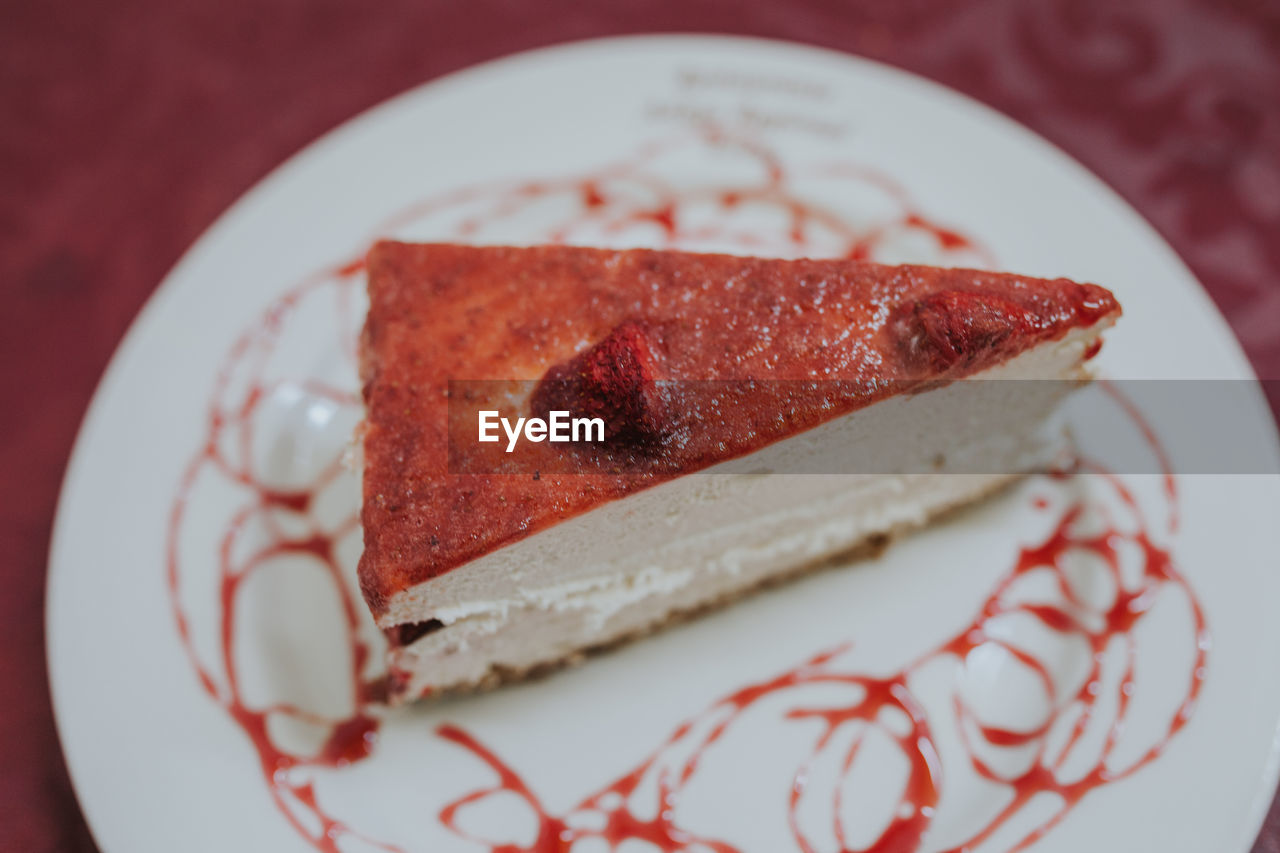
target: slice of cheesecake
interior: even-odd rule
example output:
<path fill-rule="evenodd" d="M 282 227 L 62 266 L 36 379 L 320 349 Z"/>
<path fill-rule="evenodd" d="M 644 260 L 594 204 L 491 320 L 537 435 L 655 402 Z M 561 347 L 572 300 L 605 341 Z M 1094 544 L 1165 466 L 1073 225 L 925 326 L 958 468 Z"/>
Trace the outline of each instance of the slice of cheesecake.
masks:
<path fill-rule="evenodd" d="M 1087 375 L 1084 365 L 1121 311 L 1111 293 L 1095 285 L 987 272 L 829 260 L 778 260 L 646 250 L 615 251 L 557 246 L 517 248 L 383 243 L 368 258 L 370 308 L 362 339 L 364 550 L 358 573 L 366 600 L 390 641 L 391 695 L 396 702 L 455 688 L 483 687 L 556 665 L 837 557 L 881 548 L 888 538 L 992 492 L 1019 475 L 1044 465 L 1058 445 L 1046 425 L 1058 401 Z M 577 441 L 545 441 L 527 429 L 508 437 L 518 418 L 550 420 L 556 411 L 583 419 Z M 507 428 L 490 419 L 490 441 L 480 441 L 483 411 L 509 418 Z M 1041 378 L 1044 382 L 959 381 Z"/>

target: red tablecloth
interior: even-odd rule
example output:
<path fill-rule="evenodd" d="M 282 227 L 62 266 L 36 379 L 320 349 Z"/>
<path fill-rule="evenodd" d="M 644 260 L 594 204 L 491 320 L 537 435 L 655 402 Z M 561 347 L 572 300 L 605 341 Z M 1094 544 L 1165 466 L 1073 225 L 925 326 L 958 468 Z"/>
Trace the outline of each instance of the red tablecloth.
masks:
<path fill-rule="evenodd" d="M 1233 326 L 1261 375 L 1280 379 L 1280 3 L 1263 0 L 977 0 L 746 0 L 630 0 L 616 4 L 513 0 L 338 2 L 334 0 L 114 0 L 49 0 L 0 5 L 0 271 L 6 311 L 0 346 L 0 457 L 5 481 L 0 503 L 0 686 L 0 850 L 94 850 L 76 804 L 55 736 L 47 690 L 42 617 L 47 545 L 60 479 L 78 423 L 104 365 L 136 311 L 181 253 L 224 208 L 275 165 L 321 133 L 375 102 L 448 71 L 522 49 L 592 36 L 651 31 L 731 32 L 806 41 L 885 61 L 942 81 L 1011 114 L 1075 155 L 1136 205 L 1191 264 Z M 1254 853 L 1280 851 L 1280 807 L 1275 808 Z"/>

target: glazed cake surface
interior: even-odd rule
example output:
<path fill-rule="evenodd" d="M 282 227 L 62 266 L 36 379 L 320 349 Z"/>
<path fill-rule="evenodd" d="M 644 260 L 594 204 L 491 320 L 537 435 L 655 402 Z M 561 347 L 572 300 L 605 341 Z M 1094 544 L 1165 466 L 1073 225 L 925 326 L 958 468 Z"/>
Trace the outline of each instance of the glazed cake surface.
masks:
<path fill-rule="evenodd" d="M 358 566 L 362 591 L 392 643 L 392 663 L 404 696 L 484 681 L 497 672 L 526 671 L 624 636 L 884 535 L 919 524 L 946 508 L 968 502 L 1043 461 L 1043 447 L 1030 437 L 1065 391 L 1047 384 L 1043 394 L 995 390 L 965 402 L 950 381 L 968 377 L 1075 378 L 1120 309 L 1109 291 L 1095 285 L 988 272 L 827 260 L 778 260 L 643 250 L 618 251 L 556 246 L 525 248 L 381 243 L 368 257 L 370 308 L 360 350 L 367 418 L 363 431 L 365 551 Z M 600 416 L 610 424 L 609 440 L 597 445 L 527 444 L 515 469 L 501 447 L 451 439 L 450 394 L 483 404 L 488 383 L 508 388 L 526 414 L 561 408 Z M 899 453 L 894 474 L 853 472 L 817 477 L 789 474 L 795 460 L 813 462 L 854 441 L 881 464 Z M 974 473 L 919 473 L 944 450 L 978 461 Z M 664 507 L 682 507 L 683 520 L 665 520 Z M 746 550 L 726 564 L 726 548 L 736 542 Z M 722 470 L 736 460 L 749 468 Z"/>

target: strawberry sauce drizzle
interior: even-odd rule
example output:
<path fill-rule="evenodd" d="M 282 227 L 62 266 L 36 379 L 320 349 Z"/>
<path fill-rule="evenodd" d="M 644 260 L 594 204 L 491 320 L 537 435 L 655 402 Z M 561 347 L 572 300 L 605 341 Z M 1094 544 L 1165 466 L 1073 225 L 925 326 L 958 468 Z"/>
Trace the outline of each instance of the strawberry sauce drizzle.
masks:
<path fill-rule="evenodd" d="M 862 689 L 860 701 L 844 707 L 795 707 L 783 714 L 783 721 L 816 721 L 822 723 L 809 759 L 799 766 L 790 786 L 788 821 L 797 850 L 814 853 L 821 848 L 801 829 L 800 807 L 811 765 L 843 725 L 860 728 L 844 756 L 842 772 L 850 772 L 868 730 L 874 728 L 894 742 L 911 765 L 891 820 L 871 846 L 850 847 L 841 818 L 842 786 L 833 788 L 835 831 L 841 849 L 875 853 L 903 853 L 920 850 L 936 814 L 943 773 L 928 718 L 912 692 L 911 681 L 919 671 L 942 656 L 963 660 L 983 645 L 996 644 L 1036 674 L 1050 696 L 1054 712 L 1040 724 L 1022 731 L 982 724 L 956 691 L 953 708 L 973 771 L 1012 790 L 1012 799 L 985 826 L 946 853 L 963 853 L 984 844 L 1039 795 L 1053 795 L 1060 802 L 1055 812 L 1005 849 L 1020 852 L 1049 832 L 1092 791 L 1128 777 L 1157 759 L 1191 717 L 1206 676 L 1209 636 L 1204 614 L 1167 550 L 1155 544 L 1145 526 L 1127 534 L 1110 522 L 1098 532 L 1077 532 L 1085 514 L 1097 510 L 1084 499 L 1064 509 L 1046 540 L 1023 548 L 973 621 L 935 649 L 892 675 L 875 677 L 843 671 L 837 661 L 847 646 L 828 651 L 773 679 L 741 689 L 711 706 L 703 715 L 685 723 L 637 769 L 583 800 L 570 814 L 600 811 L 603 803 L 613 803 L 603 828 L 572 829 L 562 817 L 546 812 L 521 777 L 470 736 L 449 725 L 436 733 L 475 754 L 499 775 L 494 787 L 473 792 L 452 802 L 439 814 L 442 822 L 456 831 L 458 813 L 470 804 L 499 791 L 520 795 L 539 817 L 541 827 L 533 845 L 492 847 L 493 853 L 554 853 L 585 839 L 603 839 L 612 850 L 627 839 L 643 839 L 670 853 L 687 849 L 738 850 L 721 840 L 693 837 L 677 824 L 676 806 L 683 787 L 691 781 L 700 760 L 744 713 L 759 703 L 806 684 L 844 684 Z M 1135 630 L 1165 588 L 1176 588 L 1191 605 L 1195 650 L 1186 693 L 1162 735 L 1136 759 L 1115 767 L 1112 762 L 1135 689 Z M 1079 689 L 1060 697 L 1046 662 L 988 631 L 994 621 L 1014 613 L 1028 615 L 1049 630 L 1085 639 L 1090 649 L 1091 668 Z M 1114 644 L 1124 647 L 1123 675 L 1113 689 L 1117 700 L 1101 751 L 1087 770 L 1064 775 L 1063 768 L 1093 722 L 1105 689 L 1103 660 Z M 656 818 L 641 822 L 625 811 L 639 780 L 659 766 L 674 747 L 690 748 L 687 740 L 706 718 L 719 720 L 694 745 L 681 773 L 660 780 L 661 805 Z M 1067 556 L 1084 552 L 1102 561 L 1117 587 L 1113 601 L 1101 611 L 1079 597 L 1065 571 Z M 1062 601 L 1050 603 L 1010 601 L 1010 594 L 1023 576 L 1050 571 Z M 1011 748 L 1035 746 L 1037 756 L 1028 769 L 1013 775 L 1002 773 L 980 756 L 985 747 Z M 1127 583 L 1122 576 L 1120 549 L 1134 544 L 1141 555 L 1141 578 Z M 894 732 L 880 723 L 884 709 L 895 708 L 911 722 L 906 731 Z M 1070 729 L 1064 745 L 1048 755 L 1050 730 L 1064 724 Z M 1138 518 L 1140 508 L 1126 489 L 1118 488 L 1121 504 Z M 1120 485 L 1111 475 L 1100 475 L 1102 483 Z"/>
<path fill-rule="evenodd" d="M 833 805 L 831 831 L 843 852 L 907 853 L 940 843 L 928 835 L 937 815 L 944 774 L 930 719 L 912 689 L 913 678 L 942 657 L 962 662 L 978 648 L 994 644 L 1033 673 L 1050 698 L 1050 717 L 1031 728 L 1014 730 L 984 723 L 957 690 L 953 697 L 953 712 L 974 774 L 1012 789 L 1011 802 L 948 853 L 968 852 L 989 839 L 1042 793 L 1058 798 L 1059 809 L 1007 849 L 1019 852 L 1046 834 L 1091 792 L 1151 764 L 1190 719 L 1206 675 L 1209 636 L 1201 607 L 1166 550 L 1153 540 L 1137 501 L 1122 481 L 1104 472 L 1090 480 L 1105 482 L 1138 527 L 1126 532 L 1109 519 L 1101 530 L 1079 532 L 1084 517 L 1099 510 L 1087 497 L 1070 502 L 1043 543 L 1023 548 L 969 626 L 896 673 L 873 677 L 841 666 L 847 645 L 818 654 L 793 669 L 730 694 L 681 725 L 642 763 L 561 815 L 552 814 L 517 772 L 471 734 L 454 724 L 439 727 L 436 736 L 481 761 L 495 776 L 492 784 L 461 795 L 438 811 L 440 825 L 497 853 L 554 853 L 595 838 L 615 850 L 625 840 L 644 840 L 662 851 L 704 850 L 735 853 L 739 848 L 725 841 L 696 835 L 679 824 L 681 793 L 698 779 L 703 760 L 741 720 L 770 700 L 807 686 L 828 685 L 856 691 L 857 701 L 841 707 L 799 705 L 783 713 L 778 723 L 813 731 L 812 749 L 795 770 L 788 787 L 787 824 L 796 849 L 808 853 L 827 849 L 801 818 L 803 803 L 822 796 Z M 339 552 L 339 542 L 359 531 L 355 507 L 334 524 L 320 521 L 314 512 L 318 497 L 344 474 L 339 456 L 303 487 L 275 487 L 255 471 L 251 459 L 259 410 L 284 383 L 267 379 L 267 364 L 289 319 L 306 298 L 333 298 L 343 333 L 355 338 L 354 300 L 363 272 L 362 255 L 301 282 L 269 307 L 260 321 L 235 342 L 215 383 L 204 442 L 182 476 L 169 520 L 165 570 L 178 635 L 201 687 L 242 731 L 256 752 L 268 792 L 281 814 L 315 850 L 336 853 L 345 838 L 391 853 L 404 848 L 370 838 L 333 815 L 316 793 L 323 772 L 362 761 L 374 752 L 386 688 L 367 618 Z M 850 182 L 893 200 L 899 212 L 873 225 L 854 226 L 837 212 L 805 201 L 788 188 L 795 173 L 760 145 L 711 131 L 699 143 L 754 158 L 763 177 L 756 185 L 675 190 L 656 174 L 654 164 L 674 143 L 647 145 L 635 158 L 580 177 L 476 187 L 427 200 L 386 221 L 376 232 L 386 235 L 452 214 L 451 231 L 436 223 L 435 239 L 471 237 L 549 197 L 573 197 L 579 210 L 547 228 L 546 238 L 561 241 L 658 233 L 660 242 L 692 249 L 706 243 L 792 254 L 833 254 L 873 260 L 903 231 L 922 233 L 935 242 L 940 261 L 990 258 L 974 241 L 915 212 L 903 188 L 880 174 L 855 166 L 823 167 L 817 174 Z M 350 658 L 350 714 L 319 714 L 284 702 L 255 707 L 244 695 L 234 649 L 242 589 L 257 572 L 281 557 L 301 558 L 319 567 L 338 595 Z M 1196 651 L 1186 693 L 1161 738 L 1123 767 L 1110 764 L 1135 688 L 1135 631 L 1162 592 L 1172 587 L 1190 603 Z M 242 505 L 225 526 L 216 552 L 218 652 L 212 664 L 198 650 L 183 594 L 190 558 L 182 550 L 191 498 L 208 477 L 219 477 L 244 493 Z M 816 761 L 850 733 L 839 759 L 841 780 L 852 772 L 869 737 L 886 738 L 908 761 L 896 807 L 870 846 L 852 847 L 843 784 L 822 791 L 812 782 Z M 1091 669 L 1079 689 L 1061 697 L 1046 663 L 989 630 L 993 621 L 1016 613 L 1030 618 L 1050 632 L 1084 639 L 1092 653 Z M 513 795 L 537 817 L 537 831 L 526 843 L 493 844 L 462 830 L 462 814 L 495 793 Z M 1104 746 L 1090 768 L 1066 778 L 1062 769 L 1087 734 L 1104 690 L 1104 658 L 1112 647 L 1122 647 L 1125 661 Z M 1063 564 L 1067 554 L 1084 552 L 1105 564 L 1117 593 L 1101 612 L 1077 595 Z M 770 206 L 785 214 L 782 232 L 758 233 L 736 225 L 696 225 L 686 213 L 708 205 L 725 215 L 749 203 Z M 270 725 L 279 716 L 326 730 L 319 747 L 303 755 L 280 746 Z M 1177 527 L 1177 483 L 1150 426 L 1116 389 L 1108 388 L 1164 464 L 1170 533 Z M 1010 600 L 1021 577 L 1051 572 L 1059 600 L 1051 603 Z M 337 407 L 359 407 L 358 392 L 307 378 L 289 385 Z M 990 749 L 1036 749 L 1029 769 L 1010 776 L 985 759 Z M 1137 581 L 1121 576 L 1121 547 L 1135 547 L 1143 562 Z M 1049 734 L 1066 725 L 1065 745 L 1048 755 Z M 645 782 L 654 782 L 656 802 L 643 809 Z M 255 524 L 264 529 L 246 555 L 240 555 Z M 1041 512 L 1055 511 L 1042 495 L 1034 503 Z M 248 376 L 247 388 L 235 387 L 238 376 Z"/>

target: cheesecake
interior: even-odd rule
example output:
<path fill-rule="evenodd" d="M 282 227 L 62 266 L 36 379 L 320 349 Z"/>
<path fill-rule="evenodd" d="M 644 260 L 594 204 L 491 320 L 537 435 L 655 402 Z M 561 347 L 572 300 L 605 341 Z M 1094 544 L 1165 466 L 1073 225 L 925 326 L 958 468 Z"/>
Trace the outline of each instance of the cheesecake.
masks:
<path fill-rule="evenodd" d="M 360 366 L 366 417 L 360 429 L 364 546 L 358 569 L 363 596 L 388 640 L 391 701 L 493 685 L 547 670 L 837 559 L 875 552 L 893 538 L 1047 465 L 1062 448 L 1054 414 L 1063 397 L 1088 377 L 1087 363 L 1121 310 L 1110 292 L 1097 285 L 974 270 L 882 265 L 849 260 L 785 260 L 665 251 L 543 246 L 522 248 L 380 242 L 367 257 L 370 308 L 361 338 Z"/>

